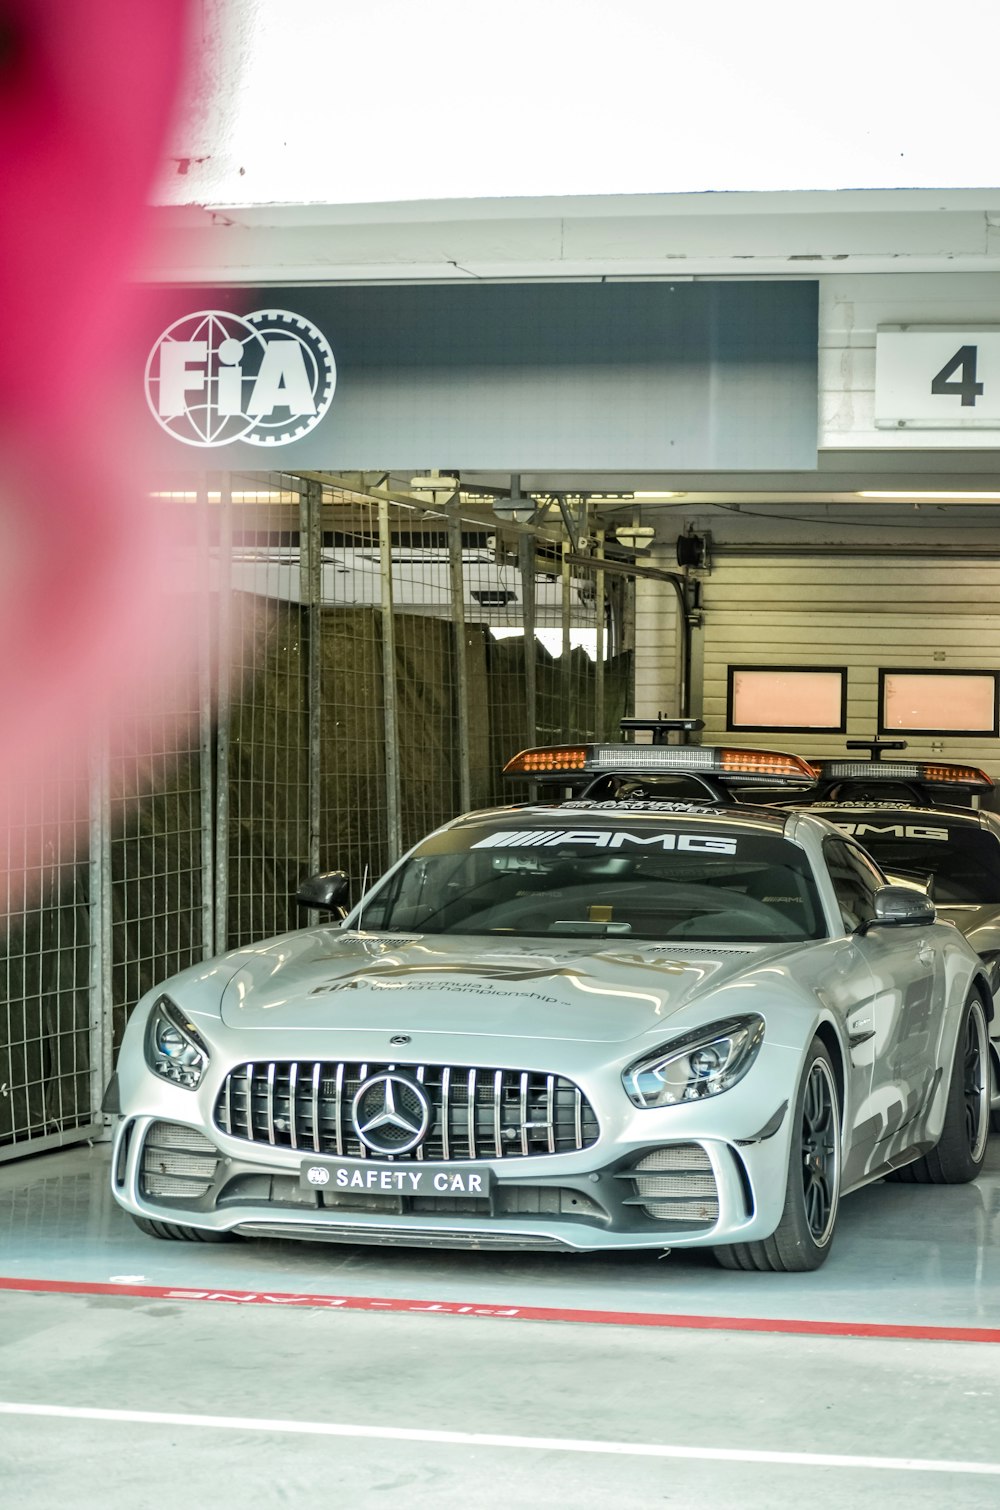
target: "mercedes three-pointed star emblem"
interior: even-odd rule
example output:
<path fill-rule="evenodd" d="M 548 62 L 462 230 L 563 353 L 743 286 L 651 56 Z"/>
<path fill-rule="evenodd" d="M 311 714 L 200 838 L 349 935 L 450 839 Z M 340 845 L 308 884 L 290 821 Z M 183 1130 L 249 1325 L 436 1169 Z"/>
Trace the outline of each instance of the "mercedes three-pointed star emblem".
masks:
<path fill-rule="evenodd" d="M 420 1144 L 426 1136 L 432 1120 L 432 1106 L 426 1091 L 418 1081 L 398 1072 L 384 1071 L 371 1076 L 360 1085 L 352 1104 L 352 1118 L 357 1134 L 368 1149 L 379 1155 L 397 1155 L 410 1152 Z"/>

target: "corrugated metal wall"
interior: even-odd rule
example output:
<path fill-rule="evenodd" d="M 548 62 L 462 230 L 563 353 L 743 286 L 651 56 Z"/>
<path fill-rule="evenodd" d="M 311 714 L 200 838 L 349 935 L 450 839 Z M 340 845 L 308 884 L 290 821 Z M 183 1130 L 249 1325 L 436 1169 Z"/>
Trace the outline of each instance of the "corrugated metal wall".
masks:
<path fill-rule="evenodd" d="M 726 737 L 727 668 L 730 664 L 848 666 L 848 733 L 855 737 L 870 737 L 877 731 L 878 668 L 993 669 L 1000 666 L 1000 560 L 944 555 L 932 546 L 925 555 L 859 554 L 806 554 L 770 555 L 721 550 L 703 584 L 704 626 L 695 633 L 700 660 L 706 742 Z M 907 736 L 911 751 L 975 761 L 1000 780 L 1000 740 L 959 735 L 917 736 Z M 843 748 L 843 736 L 792 734 L 740 734 L 745 743 L 792 748 L 807 756 Z"/>
<path fill-rule="evenodd" d="M 680 615 L 677 594 L 667 582 L 637 576 L 635 587 L 635 705 L 637 716 L 650 718 L 661 712 L 667 718 L 680 714 L 681 653 Z M 654 563 L 666 570 L 671 564 L 665 560 Z"/>

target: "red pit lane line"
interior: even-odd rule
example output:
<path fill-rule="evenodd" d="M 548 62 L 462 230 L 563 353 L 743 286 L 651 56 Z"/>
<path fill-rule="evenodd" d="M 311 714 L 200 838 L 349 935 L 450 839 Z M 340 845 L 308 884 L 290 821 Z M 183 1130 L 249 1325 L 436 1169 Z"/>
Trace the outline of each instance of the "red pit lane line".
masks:
<path fill-rule="evenodd" d="M 550 1321 L 583 1324 L 840 1337 L 985 1343 L 1000 1343 L 1000 1328 L 988 1328 L 700 1315 L 430 1301 L 417 1299 L 173 1287 L 134 1284 L 0 1277 L 0 1291 L 89 1295 L 110 1295 L 162 1300 L 201 1301 L 351 1311 L 457 1316 L 527 1321 Z"/>

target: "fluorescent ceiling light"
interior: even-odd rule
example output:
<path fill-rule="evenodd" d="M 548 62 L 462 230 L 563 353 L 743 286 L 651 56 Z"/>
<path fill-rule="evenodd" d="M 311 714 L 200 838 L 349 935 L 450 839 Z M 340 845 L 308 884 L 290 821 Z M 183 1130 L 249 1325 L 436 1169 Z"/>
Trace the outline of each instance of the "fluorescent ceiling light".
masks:
<path fill-rule="evenodd" d="M 632 496 L 636 502 L 666 501 L 686 496 L 684 492 L 666 491 L 635 491 Z"/>
<path fill-rule="evenodd" d="M 416 492 L 427 492 L 436 498 L 438 494 L 442 495 L 449 495 L 458 491 L 460 486 L 458 477 L 438 474 L 420 475 L 411 478 L 409 484 L 410 490 Z"/>
<path fill-rule="evenodd" d="M 231 502 L 256 503 L 298 503 L 300 494 L 291 491 L 283 492 L 270 491 L 235 491 L 230 494 Z M 196 490 L 155 490 L 149 492 L 147 496 L 152 499 L 163 499 L 180 502 L 197 502 L 200 495 Z M 219 491 L 208 491 L 203 495 L 208 502 L 221 502 L 222 496 Z"/>
<path fill-rule="evenodd" d="M 974 501 L 1000 501 L 1000 492 L 970 491 L 931 491 L 921 490 L 899 491 L 886 491 L 868 490 L 856 492 L 856 497 L 872 499 L 914 501 L 931 500 Z"/>

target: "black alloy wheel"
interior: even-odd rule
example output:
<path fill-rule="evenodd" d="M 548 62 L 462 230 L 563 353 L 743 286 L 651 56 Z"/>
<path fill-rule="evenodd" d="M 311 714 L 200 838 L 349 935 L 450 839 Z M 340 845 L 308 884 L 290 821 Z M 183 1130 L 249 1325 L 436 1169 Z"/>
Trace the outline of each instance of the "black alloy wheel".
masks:
<path fill-rule="evenodd" d="M 893 1172 L 888 1178 L 901 1183 L 951 1184 L 967 1183 L 977 1177 L 985 1158 L 991 1122 L 992 1067 L 986 1009 L 980 996 L 975 992 L 967 998 L 956 1045 L 942 1131 L 937 1145 L 929 1153 Z"/>
<path fill-rule="evenodd" d="M 990 1059 L 988 1029 L 982 1003 L 976 997 L 966 1016 L 962 1073 L 966 1138 L 970 1159 L 978 1165 L 982 1163 L 989 1134 L 992 1069 Z"/>
<path fill-rule="evenodd" d="M 717 1260 L 723 1268 L 783 1272 L 802 1272 L 817 1269 L 825 1260 L 832 1244 L 838 1208 L 841 1176 L 842 1133 L 840 1100 L 834 1064 L 824 1043 L 817 1037 L 812 1040 L 792 1115 L 788 1171 L 783 1211 L 778 1226 L 769 1238 L 714 1248 Z"/>
<path fill-rule="evenodd" d="M 831 1067 L 825 1058 L 817 1058 L 812 1064 L 807 1080 L 802 1115 L 802 1165 L 805 1218 L 814 1242 L 819 1246 L 825 1245 L 831 1237 L 838 1203 L 840 1163 L 840 1134 L 837 1090 Z"/>

